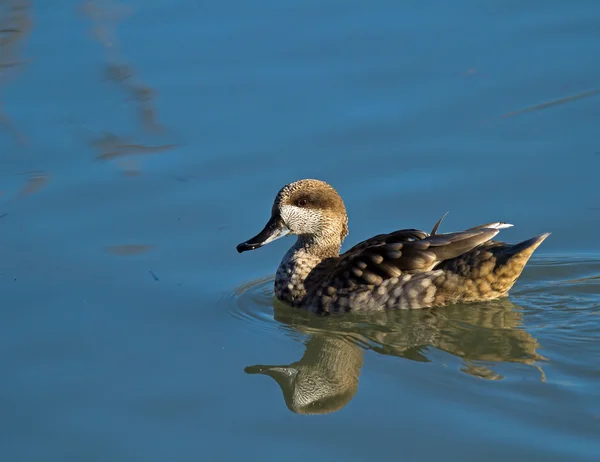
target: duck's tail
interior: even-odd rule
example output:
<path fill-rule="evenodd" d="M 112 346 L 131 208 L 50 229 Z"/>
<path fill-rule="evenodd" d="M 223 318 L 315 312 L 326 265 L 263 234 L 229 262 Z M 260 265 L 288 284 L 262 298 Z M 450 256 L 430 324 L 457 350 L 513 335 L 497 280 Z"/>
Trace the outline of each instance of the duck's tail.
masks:
<path fill-rule="evenodd" d="M 496 254 L 496 265 L 493 271 L 501 292 L 508 292 L 520 275 L 528 261 L 534 252 L 551 233 L 545 233 L 514 245 L 504 245 Z"/>
<path fill-rule="evenodd" d="M 521 258 L 526 258 L 525 262 L 530 258 L 533 253 L 541 244 L 551 233 L 545 233 L 538 236 L 531 238 L 527 240 L 511 246 L 506 246 L 503 251 L 509 258 L 513 258 L 518 256 Z"/>
<path fill-rule="evenodd" d="M 533 253 L 550 234 L 546 233 L 513 245 L 495 241 L 489 241 L 471 251 L 452 259 L 442 262 L 435 270 L 441 270 L 434 280 L 436 288 L 434 306 L 444 305 L 452 303 L 489 300 L 505 296 L 516 282 Z"/>

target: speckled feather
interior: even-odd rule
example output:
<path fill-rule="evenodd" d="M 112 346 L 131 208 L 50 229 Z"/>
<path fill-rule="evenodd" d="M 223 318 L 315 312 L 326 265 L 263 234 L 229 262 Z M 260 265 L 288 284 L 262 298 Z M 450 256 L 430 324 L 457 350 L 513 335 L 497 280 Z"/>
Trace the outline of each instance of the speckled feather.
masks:
<path fill-rule="evenodd" d="M 318 180 L 301 180 L 284 187 L 277 195 L 272 211 L 272 219 L 280 217 L 293 234 L 298 234 L 298 241 L 285 255 L 277 271 L 275 283 L 275 294 L 282 301 L 320 313 L 391 309 L 412 309 L 447 305 L 452 303 L 489 300 L 506 295 L 521 273 L 532 253 L 549 234 L 545 234 L 515 245 L 492 241 L 502 228 L 513 226 L 502 222 L 489 223 L 458 232 L 442 234 L 437 233 L 441 220 L 434 226 L 431 234 L 415 229 L 402 230 L 376 236 L 359 243 L 341 255 L 339 251 L 347 230 L 347 216 L 342 200 L 332 187 Z"/>

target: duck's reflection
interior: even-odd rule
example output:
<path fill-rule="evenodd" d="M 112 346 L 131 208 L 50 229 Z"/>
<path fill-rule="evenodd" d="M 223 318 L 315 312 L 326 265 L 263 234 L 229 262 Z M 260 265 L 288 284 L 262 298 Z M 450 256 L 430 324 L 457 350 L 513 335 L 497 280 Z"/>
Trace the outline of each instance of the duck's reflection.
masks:
<path fill-rule="evenodd" d="M 498 380 L 504 378 L 483 363 L 516 362 L 531 365 L 539 370 L 541 380 L 545 380 L 543 372 L 536 362 L 546 359 L 537 353 L 538 341 L 522 328 L 522 314 L 519 308 L 507 299 L 501 299 L 489 303 L 452 306 L 434 310 L 394 311 L 364 315 L 317 317 L 275 302 L 275 319 L 284 327 L 309 335 L 304 355 L 300 360 L 288 365 L 257 365 L 245 367 L 248 374 L 263 374 L 272 377 L 280 386 L 287 406 L 291 411 L 302 414 L 322 414 L 339 410 L 351 400 L 356 392 L 365 349 L 417 361 L 430 361 L 427 354 L 434 348 L 461 358 L 464 364 L 462 371 L 470 375 L 490 380 Z"/>
<path fill-rule="evenodd" d="M 324 335 L 314 334 L 308 342 L 302 359 L 289 365 L 279 366 L 271 366 L 259 365 L 246 367 L 245 371 L 250 374 L 259 373 L 267 375 L 276 380 L 282 390 L 286 404 L 291 411 L 302 414 L 315 414 L 332 412 L 342 408 L 350 401 L 356 392 L 361 368 L 363 361 L 363 350 L 352 340 L 341 335 Z"/>

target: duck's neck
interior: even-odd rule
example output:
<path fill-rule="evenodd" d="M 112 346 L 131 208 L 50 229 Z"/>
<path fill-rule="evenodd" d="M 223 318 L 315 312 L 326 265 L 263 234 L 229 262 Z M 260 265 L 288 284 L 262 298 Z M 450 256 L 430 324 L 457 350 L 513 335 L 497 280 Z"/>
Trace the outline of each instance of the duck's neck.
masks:
<path fill-rule="evenodd" d="M 308 277 L 319 264 L 325 260 L 339 256 L 341 242 L 322 239 L 318 240 L 311 237 L 299 236 L 297 241 L 294 246 L 290 248 L 283 258 L 277 270 L 275 282 L 275 293 L 278 298 L 294 306 L 301 305 L 310 288 L 305 284 Z"/>

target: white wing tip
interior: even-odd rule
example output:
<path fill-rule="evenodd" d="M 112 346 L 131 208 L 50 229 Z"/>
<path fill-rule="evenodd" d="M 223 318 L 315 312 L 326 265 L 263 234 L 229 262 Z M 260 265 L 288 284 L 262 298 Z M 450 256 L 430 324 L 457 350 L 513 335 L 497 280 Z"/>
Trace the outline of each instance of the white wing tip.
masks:
<path fill-rule="evenodd" d="M 490 227 L 498 230 L 510 228 L 514 226 L 514 225 L 509 223 L 499 222 L 500 223 L 496 223 L 491 226 Z"/>

